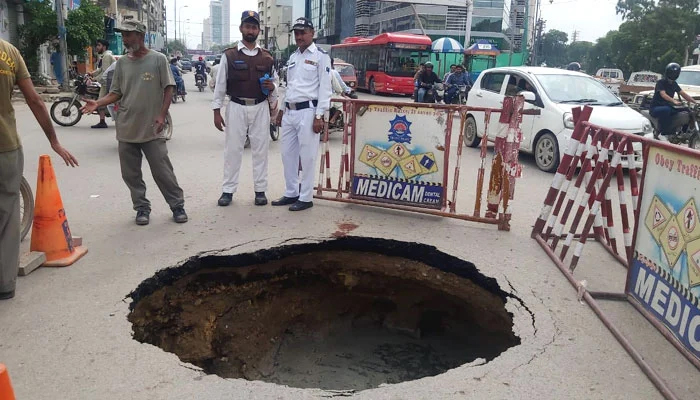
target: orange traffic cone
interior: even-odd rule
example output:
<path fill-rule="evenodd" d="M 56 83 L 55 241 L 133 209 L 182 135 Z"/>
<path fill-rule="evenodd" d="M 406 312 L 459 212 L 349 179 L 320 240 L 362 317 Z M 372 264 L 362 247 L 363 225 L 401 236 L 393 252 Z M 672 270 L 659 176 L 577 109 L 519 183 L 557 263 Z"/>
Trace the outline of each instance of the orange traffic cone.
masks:
<path fill-rule="evenodd" d="M 15 400 L 15 398 L 8 372 L 4 364 L 0 364 L 0 400 Z"/>
<path fill-rule="evenodd" d="M 72 264 L 87 253 L 87 248 L 80 246 L 74 247 L 71 233 L 63 206 L 51 160 L 48 155 L 40 156 L 34 216 L 31 239 L 31 251 L 43 252 L 46 256 L 46 262 L 42 266 L 53 267 L 64 267 Z"/>

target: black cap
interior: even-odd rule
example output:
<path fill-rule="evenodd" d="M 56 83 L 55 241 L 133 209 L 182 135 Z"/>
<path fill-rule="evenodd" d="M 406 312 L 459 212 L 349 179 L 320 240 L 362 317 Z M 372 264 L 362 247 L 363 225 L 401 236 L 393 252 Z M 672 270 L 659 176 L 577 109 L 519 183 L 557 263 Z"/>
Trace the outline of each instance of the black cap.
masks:
<path fill-rule="evenodd" d="M 292 29 L 292 31 L 297 30 L 303 30 L 306 28 L 314 29 L 312 22 L 308 19 L 304 17 L 300 17 L 295 20 Z"/>
<path fill-rule="evenodd" d="M 258 12 L 250 10 L 248 11 L 243 11 L 241 19 L 241 23 L 248 22 L 254 22 L 258 24 L 259 26 L 260 22 L 260 18 Z"/>

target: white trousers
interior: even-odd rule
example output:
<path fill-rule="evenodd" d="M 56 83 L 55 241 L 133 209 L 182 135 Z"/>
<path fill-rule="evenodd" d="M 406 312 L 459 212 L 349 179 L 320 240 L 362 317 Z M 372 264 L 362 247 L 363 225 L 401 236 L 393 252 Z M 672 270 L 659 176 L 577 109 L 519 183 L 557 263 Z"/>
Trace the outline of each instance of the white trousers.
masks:
<path fill-rule="evenodd" d="M 240 171 L 247 134 L 250 139 L 252 155 L 254 186 L 254 192 L 267 192 L 268 160 L 268 152 L 270 140 L 270 114 L 268 102 L 265 101 L 257 105 L 245 106 L 230 101 L 227 107 L 225 134 L 223 193 L 236 193 L 238 185 Z"/>
<path fill-rule="evenodd" d="M 316 175 L 316 163 L 320 142 L 320 134 L 312 132 L 315 115 L 315 108 L 309 108 L 302 110 L 292 110 L 286 109 L 283 117 L 281 139 L 282 155 L 286 187 L 284 197 L 299 197 L 299 201 L 310 202 L 313 198 L 314 179 Z M 301 187 L 300 189 L 299 162 L 302 166 L 301 179 Z"/>

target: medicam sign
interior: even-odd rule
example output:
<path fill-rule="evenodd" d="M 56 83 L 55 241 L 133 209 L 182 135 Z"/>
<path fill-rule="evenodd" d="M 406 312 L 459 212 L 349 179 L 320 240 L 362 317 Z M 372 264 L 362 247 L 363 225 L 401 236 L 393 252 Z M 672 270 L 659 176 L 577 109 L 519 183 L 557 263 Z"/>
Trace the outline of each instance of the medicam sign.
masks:
<path fill-rule="evenodd" d="M 657 320 L 665 326 L 690 354 L 700 360 L 700 225 L 698 221 L 698 203 L 700 199 L 700 158 L 670 147 L 651 146 L 647 160 L 635 242 L 635 249 L 628 274 L 627 291 L 647 312 L 648 316 Z"/>
<path fill-rule="evenodd" d="M 447 112 L 443 110 L 416 106 L 368 105 L 364 111 L 357 113 L 356 124 L 353 135 L 353 146 L 352 197 L 366 200 L 428 208 L 441 209 L 445 200 L 446 173 L 445 140 Z"/>

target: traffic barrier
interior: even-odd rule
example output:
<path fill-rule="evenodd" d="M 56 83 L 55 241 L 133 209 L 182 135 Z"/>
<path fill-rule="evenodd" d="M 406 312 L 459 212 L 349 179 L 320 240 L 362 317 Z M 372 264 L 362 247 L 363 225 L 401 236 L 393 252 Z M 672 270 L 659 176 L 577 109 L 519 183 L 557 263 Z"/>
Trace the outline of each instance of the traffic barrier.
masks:
<path fill-rule="evenodd" d="M 344 124 L 341 149 L 338 159 L 339 171 L 337 185 L 333 188 L 331 174 L 332 162 L 329 141 L 329 131 L 327 125 L 322 138 L 323 143 L 319 175 L 315 198 L 434 215 L 497 225 L 499 230 L 509 230 L 516 179 L 521 175 L 521 167 L 518 161 L 518 152 L 522 138 L 520 127 L 524 105 L 522 95 L 514 98 L 506 98 L 502 109 L 474 108 L 460 106 L 340 99 L 332 100 L 343 105 Z M 475 204 L 473 210 L 462 212 L 457 208 L 457 196 L 460 185 L 460 166 L 463 155 L 465 123 L 472 112 L 483 112 L 486 131 L 495 112 L 500 115 L 498 122 L 502 126 L 494 140 L 495 144 L 485 212 L 482 211 L 487 158 L 487 140 L 482 140 L 480 166 L 475 184 Z M 458 117 L 460 122 L 456 158 L 453 165 L 450 159 L 454 122 Z M 453 171 L 453 180 L 449 180 L 449 171 Z"/>
<path fill-rule="evenodd" d="M 531 234 L 579 294 L 579 298 L 587 303 L 659 390 L 668 399 L 678 398 L 603 312 L 596 300 L 626 300 L 650 321 L 696 368 L 700 369 L 700 234 L 697 208 L 694 198 L 700 177 L 700 152 L 663 142 L 594 125 L 589 122 L 593 108 L 574 109 L 575 128 Z M 586 284 L 577 280 L 573 274 L 585 258 L 584 250 L 589 239 L 596 241 L 628 271 L 624 293 L 590 291 Z"/>
<path fill-rule="evenodd" d="M 5 365 L 0 363 L 0 400 L 15 400 L 15 395 L 11 383 L 10 379 L 9 374 Z"/>
<path fill-rule="evenodd" d="M 88 249 L 81 245 L 74 246 L 74 241 L 70 230 L 57 183 L 55 173 L 48 155 L 40 155 L 34 216 L 31 239 L 31 251 L 43 252 L 46 256 L 47 261 L 41 266 L 52 267 L 63 267 L 71 265 L 86 254 Z"/>

